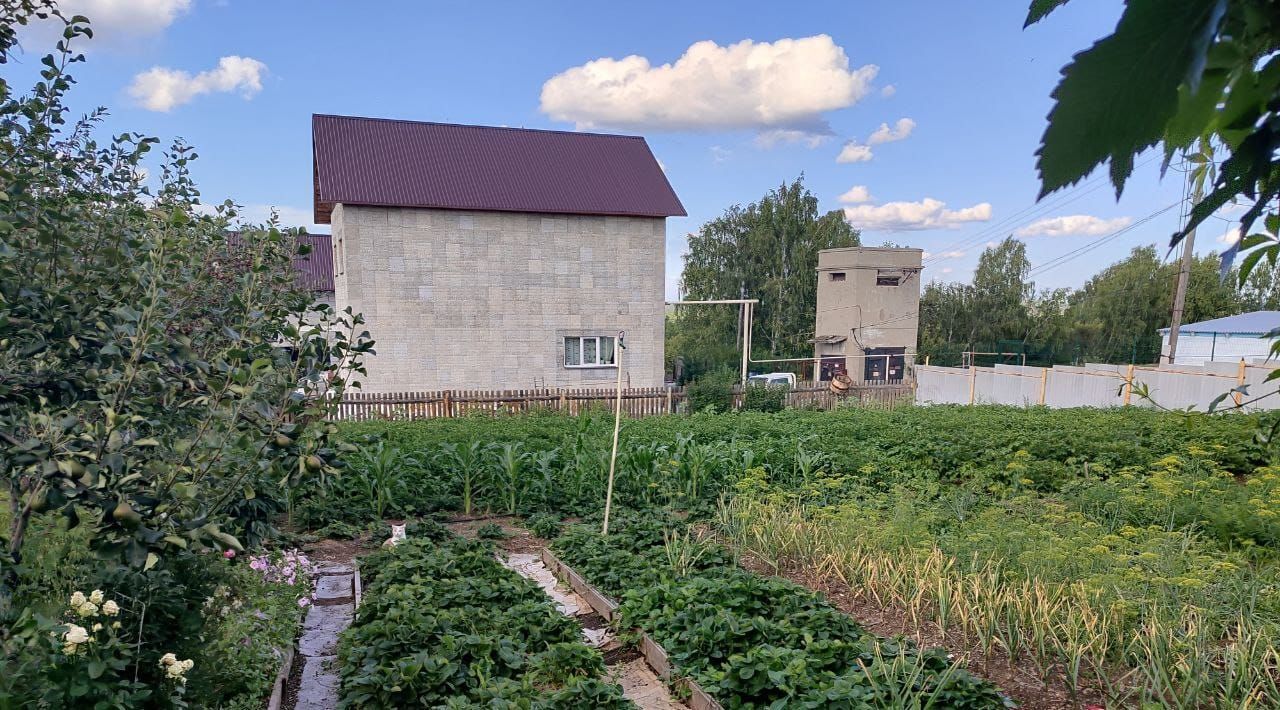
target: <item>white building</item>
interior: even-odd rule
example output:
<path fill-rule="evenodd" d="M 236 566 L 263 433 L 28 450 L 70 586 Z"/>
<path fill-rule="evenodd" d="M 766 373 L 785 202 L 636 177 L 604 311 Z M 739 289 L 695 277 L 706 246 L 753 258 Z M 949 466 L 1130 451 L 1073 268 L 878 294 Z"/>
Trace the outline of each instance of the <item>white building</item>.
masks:
<path fill-rule="evenodd" d="M 589 388 L 610 386 L 617 380 L 617 334 L 625 330 L 624 383 L 634 387 L 660 386 L 663 378 L 666 217 L 686 214 L 643 137 L 316 115 L 313 119 L 315 222 L 331 224 L 334 305 L 362 313 L 375 345 L 362 390 L 377 393 L 451 389 Z"/>
<path fill-rule="evenodd" d="M 1180 327 L 1174 364 L 1199 364 L 1209 362 L 1237 362 L 1242 358 L 1248 361 L 1268 358 L 1274 337 L 1267 336 L 1280 328 L 1280 311 L 1261 310 L 1194 323 L 1185 324 Z M 1167 363 L 1169 348 L 1169 328 L 1162 328 L 1161 363 Z"/>

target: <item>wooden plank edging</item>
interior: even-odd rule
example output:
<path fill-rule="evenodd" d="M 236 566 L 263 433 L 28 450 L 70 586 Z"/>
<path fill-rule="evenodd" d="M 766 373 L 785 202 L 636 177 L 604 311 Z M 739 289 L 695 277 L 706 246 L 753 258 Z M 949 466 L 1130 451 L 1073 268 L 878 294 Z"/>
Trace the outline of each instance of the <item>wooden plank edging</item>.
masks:
<path fill-rule="evenodd" d="M 688 705 L 693 710 L 723 710 L 722 706 L 691 678 L 683 676 L 672 681 L 674 669 L 664 648 L 645 632 L 641 631 L 640 649 L 645 660 L 660 678 L 672 682 L 675 687 L 688 693 L 689 698 Z M 611 622 L 617 614 L 618 604 L 595 588 L 570 566 L 564 563 L 548 548 L 544 547 L 541 556 L 544 563 L 559 580 L 566 581 L 599 615 Z"/>
<path fill-rule="evenodd" d="M 361 603 L 362 597 L 362 581 L 360 573 L 358 558 L 353 558 L 352 562 L 353 570 L 353 589 L 354 609 L 358 609 Z"/>
<path fill-rule="evenodd" d="M 292 663 L 294 655 L 294 647 L 291 645 L 285 649 L 283 656 L 283 661 L 272 687 L 272 692 L 266 706 L 266 710 L 279 710 L 283 701 L 285 688 L 292 669 Z"/>

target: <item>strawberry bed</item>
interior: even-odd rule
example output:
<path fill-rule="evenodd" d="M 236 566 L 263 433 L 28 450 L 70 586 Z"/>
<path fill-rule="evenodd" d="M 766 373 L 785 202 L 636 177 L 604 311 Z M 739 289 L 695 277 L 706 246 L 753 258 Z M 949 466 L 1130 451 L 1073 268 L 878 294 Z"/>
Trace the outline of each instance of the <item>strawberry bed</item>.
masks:
<path fill-rule="evenodd" d="M 413 539 L 362 560 L 362 574 L 366 582 L 363 602 L 350 629 L 343 634 L 339 650 L 341 673 L 340 708 L 376 707 L 527 708 L 546 710 L 592 707 L 609 709 L 634 707 L 618 687 L 606 679 L 602 655 L 581 643 L 578 623 L 558 612 L 552 602 L 536 585 L 498 563 L 488 542 L 451 539 L 439 543 Z"/>
<path fill-rule="evenodd" d="M 573 526 L 552 545 L 556 555 L 604 592 L 620 600 L 620 627 L 643 630 L 665 649 L 678 673 L 692 678 L 725 708 L 863 708 L 874 707 L 1001 708 L 1013 705 L 996 687 L 952 663 L 942 649 L 920 650 L 907 640 L 878 638 L 810 591 L 782 579 L 761 577 L 735 567 L 719 545 L 693 541 L 676 520 L 660 521 L 652 517 L 620 519 L 607 538 L 584 526 Z"/>

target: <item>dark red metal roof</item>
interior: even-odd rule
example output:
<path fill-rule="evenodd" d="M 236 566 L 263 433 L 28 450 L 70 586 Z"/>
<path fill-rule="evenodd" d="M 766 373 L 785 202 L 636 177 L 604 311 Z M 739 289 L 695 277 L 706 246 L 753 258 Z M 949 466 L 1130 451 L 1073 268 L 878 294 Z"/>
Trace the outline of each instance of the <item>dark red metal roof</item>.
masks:
<path fill-rule="evenodd" d="M 301 234 L 296 237 L 299 244 L 307 244 L 311 246 L 310 252 L 304 256 L 296 255 L 292 257 L 292 266 L 296 274 L 298 284 L 307 289 L 318 292 L 334 291 L 334 274 L 333 255 L 331 235 L 325 234 Z M 226 236 L 227 244 L 234 250 L 244 248 L 247 243 L 241 231 L 227 231 Z"/>
<path fill-rule="evenodd" d="M 334 203 L 522 212 L 667 217 L 686 213 L 643 137 L 449 124 L 325 115 L 313 115 L 313 161 L 316 223 L 327 223 Z"/>
<path fill-rule="evenodd" d="M 310 253 L 304 256 L 294 256 L 293 265 L 297 272 L 300 285 L 313 291 L 334 291 L 334 268 L 331 235 L 325 234 L 307 234 L 298 236 L 299 243 L 308 243 L 311 247 Z"/>

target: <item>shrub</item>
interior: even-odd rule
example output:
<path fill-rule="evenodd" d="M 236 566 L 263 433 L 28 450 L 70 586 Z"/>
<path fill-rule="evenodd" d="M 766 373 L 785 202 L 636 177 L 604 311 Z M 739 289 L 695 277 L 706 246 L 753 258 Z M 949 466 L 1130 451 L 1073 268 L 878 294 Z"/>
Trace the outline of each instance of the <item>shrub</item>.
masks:
<path fill-rule="evenodd" d="M 733 394 L 735 385 L 739 380 L 733 372 L 726 370 L 704 375 L 687 386 L 686 391 L 689 413 L 709 411 L 727 412 L 733 410 Z"/>
<path fill-rule="evenodd" d="M 790 390 L 789 386 L 784 384 L 749 384 L 744 392 L 743 409 L 747 411 L 754 411 L 772 413 L 784 411 L 787 395 Z"/>

